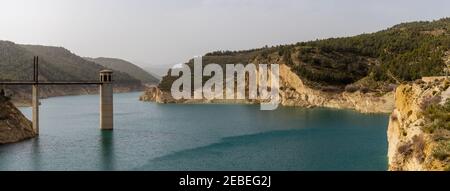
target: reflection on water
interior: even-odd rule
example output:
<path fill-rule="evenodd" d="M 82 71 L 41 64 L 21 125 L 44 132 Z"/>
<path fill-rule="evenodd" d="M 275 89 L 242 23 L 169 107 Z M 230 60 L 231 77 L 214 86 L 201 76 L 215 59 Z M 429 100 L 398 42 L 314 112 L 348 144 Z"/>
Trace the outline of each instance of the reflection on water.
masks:
<path fill-rule="evenodd" d="M 179 105 L 173 104 L 163 105 L 138 101 L 139 93 L 115 94 L 114 106 L 115 122 L 114 131 L 100 131 L 98 125 L 98 95 L 61 97 L 42 100 L 40 122 L 41 129 L 39 138 L 29 140 L 19 143 L 0 146 L 0 170 L 386 170 L 387 165 L 386 155 L 387 151 L 386 132 L 388 119 L 387 115 L 368 115 L 345 110 L 317 109 L 307 109 L 288 107 L 281 107 L 274 111 L 260 111 L 258 105 Z M 20 109 L 29 117 L 32 113 L 28 107 Z"/>
<path fill-rule="evenodd" d="M 114 148 L 114 135 L 113 131 L 103 131 L 99 134 L 101 134 L 100 140 L 101 144 L 101 158 L 102 170 L 106 170 L 115 169 L 115 165 Z"/>
<path fill-rule="evenodd" d="M 40 146 L 39 137 L 35 138 L 30 140 L 32 148 L 32 152 L 31 152 L 30 156 L 29 156 L 32 161 L 32 164 L 33 170 L 42 170 L 40 169 L 41 163 L 41 158 L 42 158 L 40 154 L 41 152 Z"/>

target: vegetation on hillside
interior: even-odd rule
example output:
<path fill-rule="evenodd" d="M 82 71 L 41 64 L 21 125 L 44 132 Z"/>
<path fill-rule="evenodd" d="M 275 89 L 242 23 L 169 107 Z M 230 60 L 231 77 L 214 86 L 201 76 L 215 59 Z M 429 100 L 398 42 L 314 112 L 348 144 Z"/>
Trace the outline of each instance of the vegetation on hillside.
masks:
<path fill-rule="evenodd" d="M 45 81 L 97 81 L 98 79 L 99 71 L 105 69 L 105 67 L 82 58 L 61 47 L 55 47 L 32 45 L 20 45 L 7 41 L 0 41 L 0 80 L 23 81 L 30 81 L 33 77 L 33 56 L 39 56 L 39 68 L 40 80 Z M 115 71 L 114 80 L 118 83 L 127 83 L 140 84 L 140 81 L 123 72 Z"/>
<path fill-rule="evenodd" d="M 364 86 L 376 89 L 384 89 L 389 84 L 415 80 L 425 76 L 443 75 L 445 66 L 444 57 L 446 52 L 450 51 L 450 18 L 445 18 L 436 21 L 403 23 L 382 31 L 350 37 L 325 39 L 299 43 L 291 45 L 274 46 L 242 51 L 217 51 L 205 54 L 204 63 L 250 63 L 257 59 L 261 60 L 280 61 L 290 66 L 302 78 L 311 84 L 319 86 L 335 86 L 343 89 L 347 85 L 362 81 L 366 82 Z M 164 89 L 174 78 L 165 76 L 160 86 Z M 275 57 L 279 59 L 271 59 Z"/>
<path fill-rule="evenodd" d="M 424 113 L 425 118 L 426 122 L 423 128 L 426 132 L 433 134 L 436 142 L 436 146 L 432 152 L 433 157 L 441 161 L 447 161 L 447 170 L 450 170 L 450 99 L 448 99 L 444 105 L 437 104 L 433 104 L 427 107 Z"/>
<path fill-rule="evenodd" d="M 438 160 L 447 163 L 447 169 L 450 170 L 450 98 L 447 98 L 443 104 L 442 101 L 442 97 L 441 93 L 433 92 L 433 96 L 423 99 L 421 105 L 422 113 L 424 121 L 423 123 L 422 130 L 427 133 L 432 135 L 433 140 L 436 144 L 432 151 L 432 156 Z M 440 90 L 444 91 L 448 89 L 450 85 L 447 79 L 440 88 Z"/>
<path fill-rule="evenodd" d="M 424 128 L 425 131 L 428 132 L 432 133 L 440 129 L 450 130 L 450 99 L 448 99 L 445 104 L 442 105 L 437 103 L 434 103 L 427 105 L 423 113 L 426 121 Z"/>
<path fill-rule="evenodd" d="M 450 50 L 450 17 L 436 21 L 430 22 L 417 22 L 401 24 L 382 31 L 370 34 L 364 34 L 352 37 L 330 39 L 299 43 L 293 46 L 283 47 L 279 48 L 280 55 L 290 54 L 297 52 L 296 56 L 300 63 L 296 63 L 290 60 L 292 55 L 284 56 L 286 63 L 294 65 L 298 74 L 312 81 L 317 81 L 332 84 L 346 84 L 354 82 L 368 75 L 376 81 L 388 81 L 392 82 L 403 81 L 411 81 L 422 77 L 443 74 L 443 69 L 445 65 L 443 58 L 446 51 Z"/>

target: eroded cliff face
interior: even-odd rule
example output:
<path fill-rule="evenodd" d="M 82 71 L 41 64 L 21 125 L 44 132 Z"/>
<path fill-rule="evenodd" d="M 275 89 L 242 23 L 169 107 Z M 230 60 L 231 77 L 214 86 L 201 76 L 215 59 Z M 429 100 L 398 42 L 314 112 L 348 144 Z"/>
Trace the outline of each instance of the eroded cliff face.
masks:
<path fill-rule="evenodd" d="M 375 93 L 363 93 L 360 91 L 352 92 L 352 93 L 343 91 L 337 92 L 328 92 L 312 88 L 306 85 L 300 77 L 292 71 L 289 67 L 284 64 L 280 64 L 280 91 L 281 105 L 286 106 L 315 107 L 324 107 L 346 109 L 353 109 L 365 113 L 387 113 L 392 112 L 394 105 L 394 93 L 390 92 L 383 95 L 378 95 Z M 259 103 L 259 100 L 176 100 L 171 97 L 170 92 L 162 91 L 156 87 L 151 87 L 144 92 L 140 98 L 141 101 L 152 101 L 160 103 L 250 103 Z"/>
<path fill-rule="evenodd" d="M 448 128 L 450 114 L 444 105 L 450 94 L 449 84 L 448 80 L 441 79 L 428 82 L 420 81 L 415 83 L 400 85 L 397 89 L 395 95 L 395 109 L 391 114 L 387 133 L 389 146 L 388 150 L 389 170 L 410 170 L 414 171 L 429 170 L 450 170 L 450 132 Z M 443 108 L 434 110 L 433 108 Z"/>
<path fill-rule="evenodd" d="M 169 92 L 164 92 L 157 87 L 155 85 L 154 87 L 150 87 L 146 89 L 139 99 L 141 101 L 148 101 L 160 103 L 174 103 L 178 100 L 173 99 Z"/>
<path fill-rule="evenodd" d="M 0 97 L 0 144 L 3 144 L 17 142 L 22 140 L 31 138 L 36 136 L 32 128 L 32 123 L 10 102 L 4 99 L 4 97 Z"/>
<path fill-rule="evenodd" d="M 362 93 L 361 91 L 351 92 L 327 92 L 309 87 L 303 83 L 303 81 L 285 65 L 280 65 L 281 87 L 282 90 L 280 94 L 282 99 L 281 104 L 287 106 L 320 107 L 325 107 L 343 109 L 353 109 L 365 113 L 385 113 L 393 111 L 394 100 L 392 91 L 383 95 L 378 95 L 375 93 Z"/>

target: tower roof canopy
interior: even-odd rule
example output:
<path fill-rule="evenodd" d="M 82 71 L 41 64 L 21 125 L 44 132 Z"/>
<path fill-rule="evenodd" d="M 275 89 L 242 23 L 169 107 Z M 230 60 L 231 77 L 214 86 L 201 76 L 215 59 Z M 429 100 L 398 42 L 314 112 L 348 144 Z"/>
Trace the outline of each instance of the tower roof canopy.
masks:
<path fill-rule="evenodd" d="M 103 69 L 105 70 L 101 70 L 100 73 L 113 73 L 113 71 L 109 69 Z"/>

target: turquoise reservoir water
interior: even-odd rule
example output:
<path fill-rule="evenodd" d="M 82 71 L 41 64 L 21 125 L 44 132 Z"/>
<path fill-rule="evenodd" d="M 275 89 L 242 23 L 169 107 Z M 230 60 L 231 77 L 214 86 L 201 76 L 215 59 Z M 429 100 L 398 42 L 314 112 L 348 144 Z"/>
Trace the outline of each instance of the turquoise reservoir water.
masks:
<path fill-rule="evenodd" d="M 388 120 L 388 115 L 361 114 L 353 111 L 316 108 L 309 109 L 282 107 L 274 111 L 260 111 L 258 105 L 166 105 L 138 102 L 139 93 L 115 94 L 115 131 L 103 132 L 98 129 L 98 107 L 99 99 L 97 95 L 59 97 L 42 100 L 41 111 L 41 133 L 39 137 L 19 143 L 0 146 L 0 170 L 387 170 L 387 143 L 386 132 Z M 31 108 L 22 108 L 23 112 L 29 117 L 31 113 Z"/>

